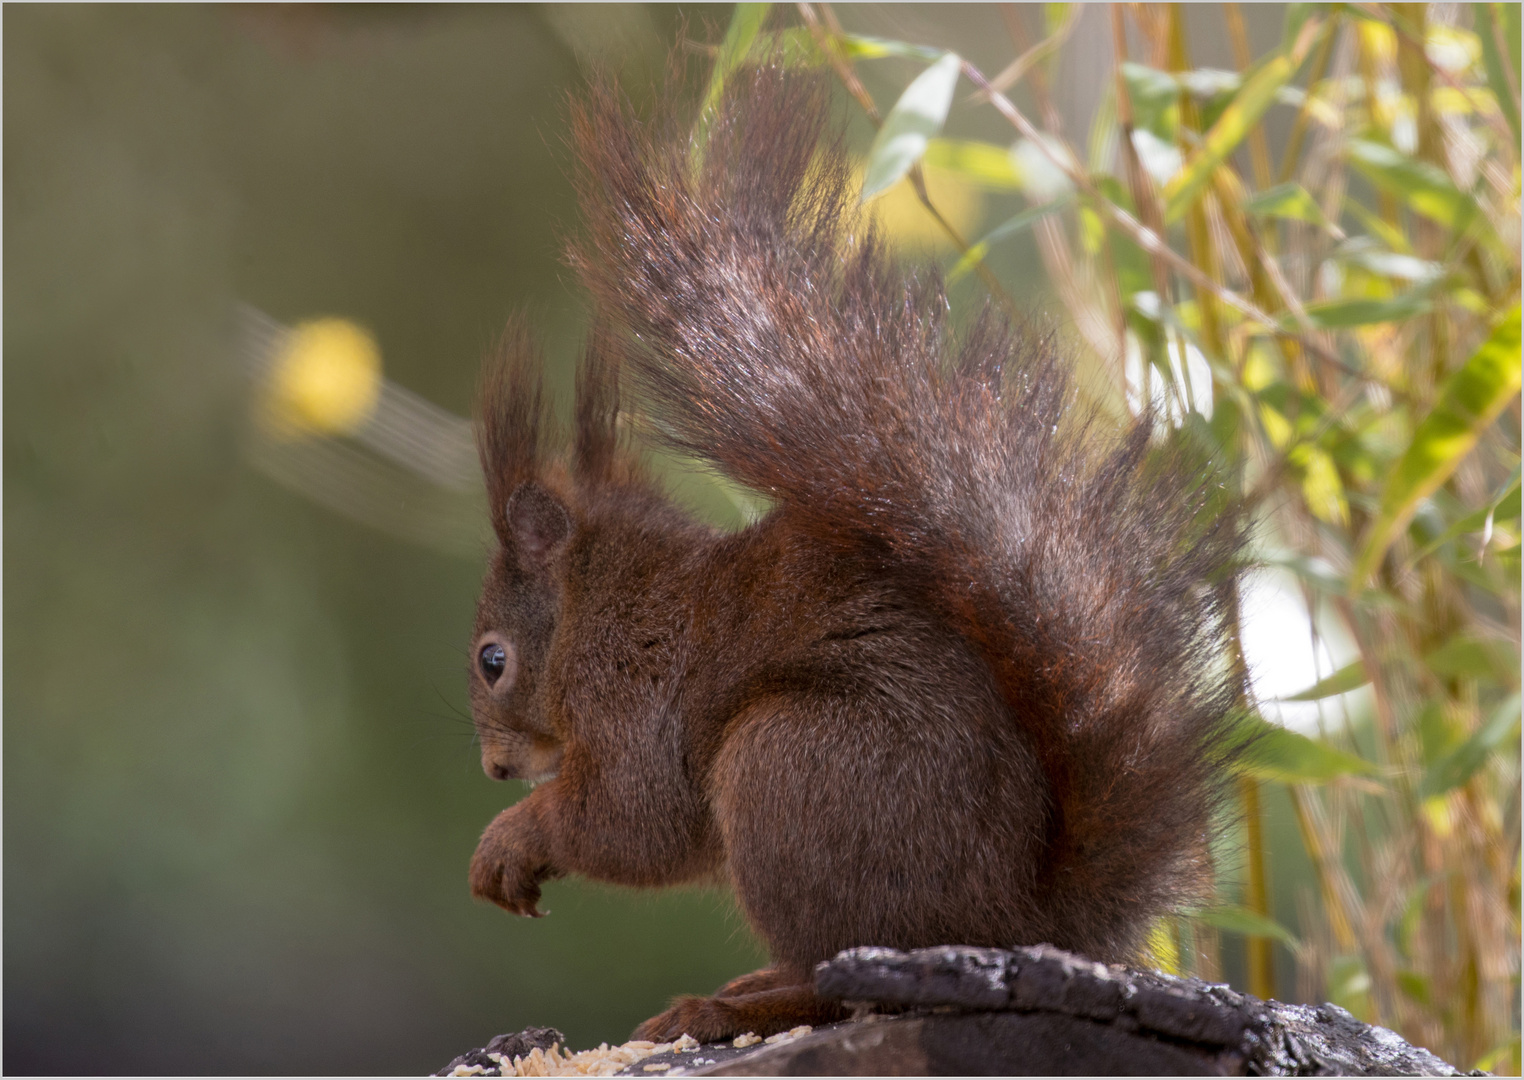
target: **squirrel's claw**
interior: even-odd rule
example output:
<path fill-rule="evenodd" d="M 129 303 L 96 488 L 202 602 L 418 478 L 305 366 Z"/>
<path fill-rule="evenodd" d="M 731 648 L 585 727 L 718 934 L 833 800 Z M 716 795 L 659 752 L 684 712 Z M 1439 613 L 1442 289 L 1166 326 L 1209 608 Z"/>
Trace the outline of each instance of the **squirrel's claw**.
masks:
<path fill-rule="evenodd" d="M 491 882 L 479 883 L 474 874 L 471 889 L 473 896 L 492 902 L 512 914 L 534 918 L 540 918 L 549 913 L 539 910 L 537 905 L 541 895 L 540 887 L 531 879 L 521 879 L 511 884 L 506 873 L 498 873 Z"/>
<path fill-rule="evenodd" d="M 542 917 L 548 912 L 540 911 L 537 906 L 541 896 L 540 881 L 549 875 L 544 869 L 521 864 L 514 865 L 479 848 L 472 860 L 469 878 L 471 892 L 474 897 L 492 902 L 513 914 L 534 918 Z"/>

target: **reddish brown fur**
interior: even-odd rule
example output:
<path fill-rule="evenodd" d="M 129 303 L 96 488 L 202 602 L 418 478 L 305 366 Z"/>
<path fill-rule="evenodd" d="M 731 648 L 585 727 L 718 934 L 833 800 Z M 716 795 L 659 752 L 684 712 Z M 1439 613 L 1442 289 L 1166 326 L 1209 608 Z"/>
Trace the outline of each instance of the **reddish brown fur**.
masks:
<path fill-rule="evenodd" d="M 499 540 L 478 607 L 476 650 L 499 645 L 510 659 L 502 678 L 472 673 L 473 707 L 489 775 L 550 778 L 488 826 L 470 869 L 474 894 L 533 916 L 542 880 L 567 873 L 644 887 L 715 877 L 728 880 L 774 963 L 704 999 L 684 999 L 639 1029 L 647 1038 L 765 1033 L 841 1015 L 810 991 L 812 965 L 849 946 L 1010 945 L 1046 941 L 1108 961 L 1128 958 L 1152 919 L 1198 896 L 1206 883 L 1205 842 L 1221 774 L 1223 725 L 1239 686 L 1223 652 L 1223 600 L 1235 586 L 1242 516 L 1230 510 L 1202 527 L 1203 475 L 1151 442 L 1148 418 L 1116 438 L 1074 407 L 1061 361 L 986 318 L 955 343 L 944 323 L 945 299 L 934 274 L 901 271 L 857 212 L 844 154 L 826 135 L 827 94 L 816 76 L 764 68 L 734 76 L 695 175 L 684 123 L 640 123 L 606 86 L 575 113 L 586 236 L 572 257 L 600 312 L 580 381 L 570 470 L 557 465 L 544 431 L 534 350 L 512 332 L 482 386 L 482 452 Z M 619 369 L 631 374 L 676 444 L 776 500 L 777 509 L 750 529 L 723 536 L 683 517 L 641 474 L 616 429 Z"/>

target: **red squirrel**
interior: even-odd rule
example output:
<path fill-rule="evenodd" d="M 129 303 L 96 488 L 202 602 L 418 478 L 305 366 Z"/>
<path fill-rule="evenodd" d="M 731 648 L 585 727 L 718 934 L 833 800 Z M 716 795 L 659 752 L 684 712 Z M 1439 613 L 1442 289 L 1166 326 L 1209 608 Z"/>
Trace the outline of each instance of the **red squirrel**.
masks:
<path fill-rule="evenodd" d="M 539 388 L 539 353 L 522 327 L 508 332 L 482 378 L 479 443 L 496 539 L 477 612 L 469 692 L 487 774 L 539 782 L 486 828 L 470 866 L 471 892 L 519 915 L 537 916 L 541 882 L 569 873 L 639 887 L 710 879 L 728 882 L 772 963 L 706 997 L 683 998 L 636 1029 L 639 1038 L 711 1040 L 839 1019 L 842 1007 L 814 995 L 812 967 L 847 947 L 1052 944 L 1107 962 L 1134 958 L 1152 920 L 1202 896 L 1210 875 L 1208 843 L 1242 682 L 1226 645 L 1246 526 L 1222 482 L 1163 438 L 1146 413 L 1121 431 L 1075 401 L 1068 369 L 1049 339 L 1034 342 L 990 313 L 956 333 L 936 270 L 902 265 L 862 210 L 822 76 L 766 64 L 733 73 L 698 150 L 678 109 L 644 120 L 607 84 L 572 107 L 583 230 L 568 258 L 593 301 L 594 327 L 579 374 L 570 447 L 559 445 Z M 771 512 L 741 531 L 722 533 L 691 520 L 646 475 L 617 423 L 621 382 L 636 390 L 668 442 L 772 500 Z"/>

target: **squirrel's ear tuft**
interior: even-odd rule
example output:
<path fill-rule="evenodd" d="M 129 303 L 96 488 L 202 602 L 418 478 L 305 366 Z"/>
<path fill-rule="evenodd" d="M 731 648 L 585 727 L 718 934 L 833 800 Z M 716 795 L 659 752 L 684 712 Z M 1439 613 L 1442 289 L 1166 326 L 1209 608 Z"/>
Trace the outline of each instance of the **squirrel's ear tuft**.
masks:
<path fill-rule="evenodd" d="M 505 509 L 506 537 L 526 563 L 542 565 L 558 553 L 570 538 L 572 521 L 569 511 L 557 497 L 539 484 L 531 481 L 520 484 L 509 498 Z"/>

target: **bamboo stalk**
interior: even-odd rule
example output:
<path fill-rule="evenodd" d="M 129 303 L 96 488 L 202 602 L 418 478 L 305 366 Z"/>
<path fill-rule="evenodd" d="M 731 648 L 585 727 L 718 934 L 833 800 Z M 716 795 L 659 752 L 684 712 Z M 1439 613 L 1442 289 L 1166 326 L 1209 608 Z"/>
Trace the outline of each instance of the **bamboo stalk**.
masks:
<path fill-rule="evenodd" d="M 1252 66 L 1252 58 L 1240 7 L 1238 3 L 1223 3 L 1223 14 L 1236 64 L 1241 74 Z M 1257 125 L 1249 136 L 1250 157 L 1256 185 L 1262 190 L 1271 186 L 1271 169 L 1268 145 L 1263 126 Z"/>
<path fill-rule="evenodd" d="M 1337 23 L 1332 23 L 1314 58 L 1307 84 L 1307 93 L 1294 121 L 1282 159 L 1282 164 L 1277 177 L 1277 183 L 1286 183 L 1295 171 L 1310 114 L 1309 105 L 1312 99 L 1312 88 L 1323 79 L 1336 35 Z M 1336 12 L 1332 17 L 1336 21 L 1339 17 Z"/>
<path fill-rule="evenodd" d="M 1257 914 L 1267 918 L 1271 917 L 1268 894 L 1262 814 L 1258 781 L 1246 775 L 1239 779 L 1247 837 L 1245 857 L 1248 871 L 1247 906 Z M 1267 1000 L 1275 996 L 1275 983 L 1273 941 L 1265 936 L 1251 935 L 1246 938 L 1250 993 Z"/>

